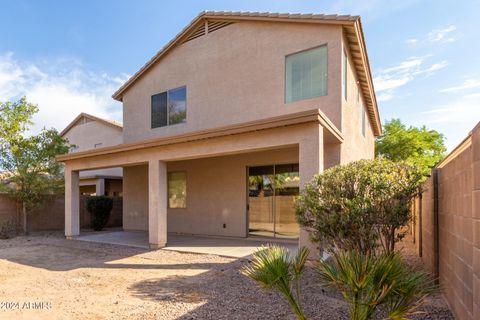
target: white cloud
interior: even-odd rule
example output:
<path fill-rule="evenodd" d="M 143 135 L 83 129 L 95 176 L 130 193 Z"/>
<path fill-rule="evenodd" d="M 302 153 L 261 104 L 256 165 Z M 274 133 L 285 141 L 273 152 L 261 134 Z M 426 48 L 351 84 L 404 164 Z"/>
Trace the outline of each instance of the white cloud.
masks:
<path fill-rule="evenodd" d="M 121 121 L 121 105 L 112 99 L 111 94 L 129 77 L 126 75 L 112 76 L 105 73 L 100 73 L 87 70 L 79 60 L 66 58 L 34 63 L 16 60 L 11 52 L 0 56 L 0 101 L 16 99 L 25 95 L 29 101 L 39 105 L 39 113 L 34 116 L 34 125 L 31 132 L 37 132 L 44 127 L 53 127 L 60 131 L 81 112 L 86 112 L 102 117 Z"/>
<path fill-rule="evenodd" d="M 427 43 L 437 43 L 437 44 L 453 42 L 457 40 L 458 34 L 454 33 L 457 29 L 455 25 L 450 25 L 440 29 L 435 29 L 429 32 L 425 35 L 405 40 L 405 43 L 411 45 L 419 45 Z"/>
<path fill-rule="evenodd" d="M 414 80 L 417 77 L 421 75 L 427 77 L 433 74 L 437 71 L 446 67 L 447 65 L 447 61 L 443 61 L 426 66 L 425 66 L 425 61 L 429 56 L 423 57 L 414 57 L 406 60 L 395 66 L 383 69 L 376 73 L 376 75 L 373 80 L 374 82 L 376 92 L 380 93 L 378 97 L 378 101 L 387 101 L 393 98 L 395 89 L 403 86 Z"/>
<path fill-rule="evenodd" d="M 445 88 L 440 90 L 440 92 L 457 92 L 466 90 L 471 89 L 480 88 L 480 80 L 472 79 L 468 79 L 464 81 L 464 83 L 458 86 L 456 86 Z"/>
<path fill-rule="evenodd" d="M 381 102 L 388 101 L 394 98 L 394 95 L 390 93 L 386 92 L 382 93 L 381 92 L 378 96 L 377 94 L 377 101 Z"/>
<path fill-rule="evenodd" d="M 433 74 L 435 73 L 433 72 L 440 70 L 444 68 L 448 65 L 448 62 L 446 60 L 440 61 L 442 62 L 432 64 L 431 66 L 425 69 L 421 69 L 414 72 L 412 73 L 415 75 L 425 74 L 427 77 Z"/>
<path fill-rule="evenodd" d="M 417 124 L 424 124 L 443 133 L 447 138 L 447 146 L 448 150 L 451 150 L 463 140 L 471 130 L 480 120 L 480 93 L 477 94 L 461 96 L 453 101 L 437 106 L 435 106 L 428 110 L 421 113 L 421 117 L 418 117 L 419 123 Z"/>
<path fill-rule="evenodd" d="M 427 39 L 431 42 L 444 43 L 448 42 L 452 42 L 456 40 L 455 36 L 451 34 L 452 32 L 456 30 L 456 26 L 452 25 L 451 25 L 441 29 L 436 29 L 432 31 L 427 34 Z"/>
<path fill-rule="evenodd" d="M 380 91 L 390 90 L 403 86 L 412 80 L 414 80 L 412 76 L 407 74 L 400 77 L 396 77 L 388 75 L 381 75 L 374 78 L 375 88 L 376 92 L 382 92 Z"/>

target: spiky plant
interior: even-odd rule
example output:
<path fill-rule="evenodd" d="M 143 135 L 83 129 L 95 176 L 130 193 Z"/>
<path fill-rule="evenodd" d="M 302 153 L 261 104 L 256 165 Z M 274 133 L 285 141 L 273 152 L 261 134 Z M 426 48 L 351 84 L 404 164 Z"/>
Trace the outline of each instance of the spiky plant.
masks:
<path fill-rule="evenodd" d="M 363 254 L 353 251 L 335 251 L 332 257 L 332 261 L 320 261 L 318 267 L 321 283 L 327 286 L 338 288 L 350 306 L 350 319 L 355 320 L 364 320 L 371 319 L 380 305 L 384 306 L 388 319 L 405 319 L 415 313 L 418 307 L 421 306 L 427 296 L 438 290 L 432 278 L 425 273 L 412 271 L 403 261 L 399 253 L 395 252 L 376 256 Z"/>
<path fill-rule="evenodd" d="M 269 289 L 276 289 L 285 297 L 297 319 L 302 320 L 306 319 L 301 306 L 300 289 L 300 280 L 309 252 L 308 248 L 303 247 L 298 249 L 297 254 L 293 258 L 287 248 L 272 245 L 267 247 L 263 247 L 254 253 L 252 262 L 241 270 L 243 274 L 254 280 L 264 288 Z"/>

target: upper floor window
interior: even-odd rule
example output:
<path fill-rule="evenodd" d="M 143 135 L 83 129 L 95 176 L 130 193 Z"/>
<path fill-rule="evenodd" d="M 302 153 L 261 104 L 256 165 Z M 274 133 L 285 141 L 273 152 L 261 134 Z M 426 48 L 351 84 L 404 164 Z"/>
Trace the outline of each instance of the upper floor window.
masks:
<path fill-rule="evenodd" d="M 154 128 L 186 122 L 186 86 L 173 89 L 151 96 L 151 128 Z"/>
<path fill-rule="evenodd" d="M 310 98 L 314 97 L 327 95 L 327 45 L 318 47 L 290 55 L 286 57 L 285 84 L 285 99 L 286 103 Z"/>
<path fill-rule="evenodd" d="M 347 55 L 345 51 L 343 51 L 342 60 L 342 93 L 345 100 L 347 100 L 347 80 L 348 68 L 347 70 L 348 63 L 348 59 Z"/>

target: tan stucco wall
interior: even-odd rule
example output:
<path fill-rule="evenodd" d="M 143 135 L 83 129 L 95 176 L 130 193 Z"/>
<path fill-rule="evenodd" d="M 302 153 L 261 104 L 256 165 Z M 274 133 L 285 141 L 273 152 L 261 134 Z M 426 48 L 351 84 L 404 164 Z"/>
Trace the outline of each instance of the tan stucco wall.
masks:
<path fill-rule="evenodd" d="M 123 137 L 122 130 L 110 126 L 98 121 L 91 121 L 84 123 L 76 124 L 64 134 L 64 138 L 68 139 L 69 143 L 77 146 L 78 148 L 74 152 L 84 151 L 94 149 L 95 144 L 102 143 L 102 147 L 117 145 L 123 143 Z M 86 171 L 80 173 L 80 177 L 109 176 L 122 177 L 122 168 L 109 168 L 100 170 Z"/>
<path fill-rule="evenodd" d="M 68 139 L 70 143 L 78 146 L 77 152 L 93 149 L 95 144 L 102 143 L 102 147 L 121 144 L 123 141 L 122 130 L 113 127 L 97 121 L 90 121 L 85 123 L 77 124 L 65 133 L 64 138 Z"/>
<path fill-rule="evenodd" d="M 246 167 L 250 166 L 285 163 L 298 163 L 298 148 L 289 148 L 238 155 L 172 162 L 167 163 L 168 171 L 185 171 L 187 175 L 187 209 L 168 209 L 168 232 L 244 237 L 247 235 L 247 214 L 246 210 L 247 188 Z M 148 230 L 148 166 L 124 167 L 124 230 Z M 135 179 L 136 184 L 129 184 L 130 179 Z M 225 223 L 227 228 L 222 228 Z"/>
<path fill-rule="evenodd" d="M 123 167 L 123 230 L 148 230 L 148 165 L 141 165 L 137 166 Z"/>
<path fill-rule="evenodd" d="M 367 113 L 363 96 L 359 88 L 356 72 L 353 68 L 353 61 L 348 46 L 344 45 L 345 51 L 348 57 L 347 72 L 347 101 L 342 95 L 341 99 L 342 103 L 342 133 L 345 139 L 341 149 L 341 163 L 345 164 L 349 162 L 361 159 L 369 159 L 374 158 L 375 154 L 374 145 L 375 138 L 373 132 L 372 125 L 368 116 L 366 116 L 366 124 L 365 137 L 362 133 L 362 113 Z"/>
<path fill-rule="evenodd" d="M 250 121 L 317 108 L 321 109 L 337 127 L 341 128 L 340 86 L 341 72 L 341 44 L 342 30 L 341 26 L 285 23 L 245 22 L 236 23 L 183 44 L 174 49 L 126 91 L 123 97 L 124 127 L 124 141 L 128 142 L 166 135 L 173 135 L 190 131 Z M 323 44 L 328 44 L 328 95 L 286 104 L 284 100 L 285 55 L 318 46 Z M 184 85 L 187 85 L 187 123 L 166 127 L 151 129 L 151 95 Z"/>

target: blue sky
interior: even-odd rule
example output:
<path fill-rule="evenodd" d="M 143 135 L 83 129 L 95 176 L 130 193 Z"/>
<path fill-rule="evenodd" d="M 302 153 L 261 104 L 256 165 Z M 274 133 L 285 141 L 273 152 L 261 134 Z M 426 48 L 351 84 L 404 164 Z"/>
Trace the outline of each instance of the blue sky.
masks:
<path fill-rule="evenodd" d="M 480 45 L 478 22 L 480 0 L 446 1 L 413 0 L 285 1 L 182 1 L 133 1 L 120 0 L 44 1 L 0 0 L 0 97 L 0 101 L 25 95 L 42 109 L 35 119 L 37 129 L 44 126 L 61 129 L 81 111 L 121 121 L 121 105 L 110 98 L 111 94 L 200 12 L 206 10 L 357 14 L 361 15 L 382 121 L 396 117 L 411 125 L 423 125 L 443 132 L 447 137 L 447 144 L 450 149 L 460 142 L 480 119 L 480 64 L 478 60 Z"/>

